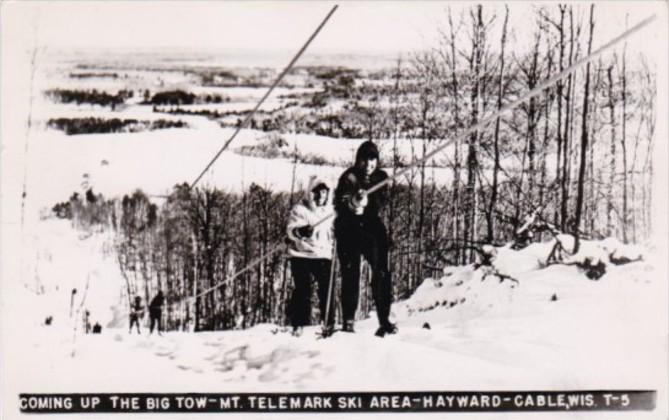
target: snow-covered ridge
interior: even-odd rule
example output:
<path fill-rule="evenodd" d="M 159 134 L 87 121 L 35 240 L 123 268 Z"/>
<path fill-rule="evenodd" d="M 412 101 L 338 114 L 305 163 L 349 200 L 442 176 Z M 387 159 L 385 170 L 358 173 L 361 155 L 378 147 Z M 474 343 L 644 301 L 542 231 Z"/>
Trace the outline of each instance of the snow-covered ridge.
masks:
<path fill-rule="evenodd" d="M 567 252 L 573 251 L 574 239 L 572 235 L 559 235 L 543 243 L 534 243 L 521 250 L 513 250 L 510 245 L 495 248 L 491 266 L 478 266 L 477 264 L 444 268 L 444 276 L 440 278 L 428 278 L 420 285 L 409 299 L 399 305 L 409 315 L 441 308 L 445 309 L 462 306 L 478 312 L 497 306 L 509 304 L 517 294 L 521 294 L 535 275 L 543 276 L 546 272 L 561 271 L 560 265 L 576 266 L 570 277 L 579 278 L 585 282 L 593 281 L 586 276 L 586 269 L 581 266 L 587 261 L 591 264 L 597 264 L 601 261 L 607 274 L 596 280 L 611 281 L 626 269 L 615 265 L 624 262 L 636 263 L 647 270 L 651 266 L 644 263 L 644 255 L 648 254 L 640 246 L 624 244 L 614 238 L 609 238 L 599 241 L 581 240 L 579 251 L 572 255 Z M 563 249 L 559 262 L 550 262 L 549 258 L 558 241 Z M 550 297 L 554 302 L 559 297 L 554 293 Z M 630 281 L 639 281 L 634 276 Z"/>

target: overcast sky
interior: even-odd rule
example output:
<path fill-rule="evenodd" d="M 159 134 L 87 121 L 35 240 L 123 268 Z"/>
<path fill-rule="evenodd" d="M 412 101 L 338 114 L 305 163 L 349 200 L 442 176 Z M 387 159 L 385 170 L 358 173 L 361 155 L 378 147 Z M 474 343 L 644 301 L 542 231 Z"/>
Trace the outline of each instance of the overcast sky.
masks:
<path fill-rule="evenodd" d="M 164 47 L 191 48 L 296 50 L 303 43 L 335 3 L 340 7 L 309 49 L 313 52 L 378 52 L 389 53 L 411 51 L 434 45 L 440 27 L 444 26 L 447 3 L 457 8 L 461 3 L 432 1 L 420 2 L 342 1 L 338 2 L 300 1 L 264 2 L 202 1 L 48 1 L 16 2 L 2 5 L 3 24 L 19 18 L 22 24 L 9 29 L 26 42 L 51 47 L 151 48 Z M 597 31 L 601 43 L 624 30 L 625 15 L 629 13 L 629 23 L 633 24 L 654 13 L 662 13 L 666 6 L 664 2 L 633 2 L 613 1 L 596 3 Z M 522 31 L 532 27 L 527 24 L 532 2 L 510 2 L 511 23 L 522 38 Z M 641 49 L 649 47 L 648 35 L 634 41 Z M 491 3 L 501 10 L 502 2 Z"/>

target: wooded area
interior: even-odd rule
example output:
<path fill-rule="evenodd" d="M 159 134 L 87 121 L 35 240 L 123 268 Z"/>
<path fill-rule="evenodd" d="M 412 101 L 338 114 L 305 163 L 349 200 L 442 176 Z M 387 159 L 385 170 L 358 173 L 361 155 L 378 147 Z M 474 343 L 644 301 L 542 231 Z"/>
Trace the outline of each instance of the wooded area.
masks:
<path fill-rule="evenodd" d="M 561 80 L 490 127 L 453 144 L 433 161 L 419 165 L 406 177 L 393 182 L 385 216 L 392 244 L 390 257 L 395 299 L 406 297 L 427 277 L 439 275 L 443 266 L 472 263 L 475 248 L 483 243 L 500 245 L 512 240 L 524 217 L 534 212 L 563 232 L 582 238 L 619 237 L 624 243 L 645 241 L 651 232 L 652 162 L 656 96 L 655 73 L 643 56 L 629 53 L 626 44 Z M 114 230 L 118 262 L 126 279 L 128 297 L 141 294 L 147 302 L 160 288 L 166 294 L 166 329 L 209 330 L 251 326 L 263 322 L 285 323 L 291 287 L 290 270 L 281 253 L 275 253 L 241 276 L 189 304 L 190 297 L 225 280 L 256 259 L 265 256 L 284 241 L 286 218 L 291 207 L 300 197 L 300 192 L 274 192 L 254 184 L 239 194 L 211 188 L 189 189 L 186 184 L 176 186 L 163 203 L 156 204 L 140 190 L 119 200 L 105 200 L 101 196 L 73 197 L 55 210 L 63 217 L 72 217 L 80 226 L 103 225 Z M 461 10 L 445 10 L 441 44 L 406 59 L 398 59 L 390 86 L 382 94 L 363 85 L 349 84 L 349 89 L 358 91 L 368 112 L 361 112 L 367 138 L 380 143 L 383 167 L 391 174 L 410 163 L 397 149 L 400 142 L 416 143 L 415 158 L 422 156 L 568 67 L 605 40 L 597 36 L 597 6 L 558 5 L 537 7 L 527 24 L 532 26 L 532 36 L 514 41 L 514 28 L 509 26 L 509 7 L 489 9 L 480 5 Z M 360 313 L 364 317 L 372 308 L 370 287 L 362 287 Z M 447 186 L 436 182 L 434 167 L 447 167 L 453 179 Z"/>

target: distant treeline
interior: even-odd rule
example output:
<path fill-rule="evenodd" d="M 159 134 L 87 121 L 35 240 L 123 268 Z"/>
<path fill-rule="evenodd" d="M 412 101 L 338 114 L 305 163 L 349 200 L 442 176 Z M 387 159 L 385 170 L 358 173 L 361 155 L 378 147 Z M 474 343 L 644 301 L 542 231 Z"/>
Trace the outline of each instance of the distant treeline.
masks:
<path fill-rule="evenodd" d="M 122 119 L 116 118 L 108 119 L 93 117 L 85 118 L 64 118 L 50 119 L 47 123 L 48 127 L 64 131 L 67 135 L 86 134 L 105 133 L 134 132 L 149 131 L 172 128 L 185 128 L 189 126 L 182 120 L 175 121 L 162 119 L 151 121 L 142 121 L 134 119 Z"/>
<path fill-rule="evenodd" d="M 200 77 L 202 86 L 229 87 L 238 87 L 259 88 L 270 87 L 277 75 L 275 70 L 260 68 L 256 68 L 252 74 L 242 74 L 229 69 L 200 70 L 192 71 L 195 75 Z M 303 81 L 297 85 L 307 87 L 314 87 L 324 81 L 332 80 L 342 77 L 355 77 L 360 75 L 360 70 L 338 66 L 334 67 L 330 66 L 298 66 L 293 68 L 288 72 L 288 76 L 300 76 L 304 77 Z M 278 86 L 286 88 L 295 88 L 296 84 L 285 79 L 280 82 Z"/>
<path fill-rule="evenodd" d="M 78 105 L 87 104 L 99 105 L 104 107 L 109 106 L 113 109 L 117 106 L 124 103 L 126 99 L 131 98 L 135 95 L 132 90 L 119 90 L 116 94 L 112 94 L 94 89 L 90 90 L 51 89 L 45 92 L 46 96 L 59 103 L 74 103 Z"/>
<path fill-rule="evenodd" d="M 148 100 L 148 95 L 145 95 L 145 99 L 143 103 L 157 105 L 190 105 L 198 103 L 212 103 L 216 104 L 230 101 L 229 97 L 216 94 L 195 95 L 195 94 L 181 90 L 173 90 L 171 91 L 167 91 L 156 93 Z"/>
<path fill-rule="evenodd" d="M 324 156 L 312 153 L 306 153 L 290 148 L 286 140 L 276 133 L 271 133 L 252 145 L 245 145 L 236 149 L 237 153 L 248 156 L 260 157 L 268 159 L 283 158 L 289 159 L 301 164 L 324 165 L 337 165 L 344 166 L 346 163 L 334 162 L 325 158 Z"/>
<path fill-rule="evenodd" d="M 161 108 L 154 106 L 153 111 L 154 112 L 181 115 L 198 115 L 216 119 L 223 119 L 236 116 L 241 117 L 251 114 L 251 109 L 243 110 L 219 111 L 215 109 L 214 110 L 204 109 L 192 109 L 182 108 L 178 106 L 167 108 Z M 277 108 L 279 111 L 300 105 L 297 101 L 289 101 Z M 263 116 L 271 116 L 274 111 L 257 110 L 254 115 Z M 240 117 L 235 124 L 240 125 L 242 121 Z M 253 118 L 250 122 L 254 122 Z"/>
<path fill-rule="evenodd" d="M 267 131 L 290 132 L 320 135 L 335 138 L 361 139 L 366 138 L 391 138 L 396 135 L 405 138 L 419 137 L 423 133 L 426 124 L 413 116 L 408 102 L 396 105 L 393 117 L 387 107 L 378 106 L 383 99 L 387 100 L 393 90 L 393 86 L 373 86 L 365 84 L 356 71 L 337 68 L 327 70 L 322 68 L 322 73 L 317 73 L 319 78 L 324 81 L 322 90 L 314 92 L 284 95 L 285 98 L 295 99 L 286 106 L 264 113 L 258 113 L 249 123 L 249 128 Z M 242 120 L 232 121 L 228 120 L 221 121 L 221 125 L 229 127 L 238 126 Z M 428 126 L 431 136 L 442 135 L 444 127 L 433 128 Z M 328 105 L 344 101 L 344 104 L 333 109 Z M 302 106 L 300 113 L 288 108 Z M 216 118 L 222 118 L 228 115 L 212 115 Z M 405 92 L 409 89 L 404 85 Z"/>
<path fill-rule="evenodd" d="M 86 78 L 111 78 L 116 79 L 119 77 L 118 73 L 103 72 L 97 73 L 91 72 L 93 73 L 70 73 L 69 76 L 71 78 L 85 79 Z"/>
<path fill-rule="evenodd" d="M 119 90 L 116 94 L 112 94 L 94 89 L 88 90 L 64 89 L 52 89 L 45 92 L 46 96 L 59 103 L 90 104 L 104 106 L 110 106 L 113 110 L 117 106 L 123 104 L 129 99 L 134 97 L 134 91 L 126 89 Z M 214 103 L 222 103 L 231 101 L 229 97 L 216 94 L 208 94 L 196 95 L 192 93 L 181 90 L 175 90 L 159 92 L 152 95 L 149 90 L 145 90 L 139 92 L 143 97 L 142 104 L 165 105 L 185 105 L 201 103 L 205 104 Z M 85 73 L 83 74 L 70 74 L 70 77 L 77 77 L 81 78 L 90 77 L 103 77 L 99 75 L 108 73 Z"/>

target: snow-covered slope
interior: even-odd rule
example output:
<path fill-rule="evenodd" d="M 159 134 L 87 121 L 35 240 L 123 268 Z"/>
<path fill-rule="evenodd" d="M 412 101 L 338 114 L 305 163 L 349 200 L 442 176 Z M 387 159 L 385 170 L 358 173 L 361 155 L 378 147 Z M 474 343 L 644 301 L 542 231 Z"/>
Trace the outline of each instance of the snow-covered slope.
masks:
<path fill-rule="evenodd" d="M 51 219 L 33 225 L 25 230 L 22 245 L 23 276 L 20 286 L 16 288 L 17 294 L 10 304 L 30 307 L 34 310 L 21 313 L 20 321 L 26 323 L 26 327 L 42 324 L 47 316 L 53 316 L 53 326 L 61 326 L 69 322 L 71 308 L 72 316 L 78 309 L 83 317 L 84 310 L 89 310 L 92 323 L 98 322 L 105 326 L 116 326 L 118 322 L 115 318 L 118 303 L 122 301 L 122 294 L 125 290 L 113 247 L 112 232 L 81 231 L 74 229 L 68 220 Z"/>
<path fill-rule="evenodd" d="M 375 390 L 440 390 L 569 389 L 622 388 L 657 389 L 667 374 L 655 364 L 667 352 L 662 305 L 666 284 L 654 270 L 652 259 L 620 266 L 609 265 L 606 274 L 598 281 L 589 280 L 577 266 L 554 265 L 544 268 L 540 259 L 547 254 L 551 244 L 537 244 L 520 251 L 499 248 L 495 263 L 499 271 L 517 278 L 519 284 L 490 275 L 483 279 L 483 270 L 469 266 L 449 268 L 441 279 L 426 279 L 410 299 L 394 304 L 393 313 L 401 333 L 381 339 L 373 335 L 376 323 L 373 316 L 358 323 L 356 334 L 338 333 L 327 339 L 317 339 L 318 326 L 310 327 L 299 339 L 290 335 L 283 327 L 265 324 L 245 330 L 199 333 L 168 332 L 162 336 L 128 335 L 122 300 L 123 281 L 109 249 L 110 237 L 97 233 L 83 235 L 71 229 L 65 221 L 41 221 L 25 240 L 25 248 L 35 252 L 23 256 L 26 267 L 24 279 L 9 279 L 3 315 L 13 320 L 5 354 L 22 355 L 6 366 L 12 389 L 34 392 L 117 392 L 166 391 L 179 392 Z M 73 328 L 81 314 L 69 315 L 71 288 L 78 288 L 73 309 L 90 308 L 92 318 L 105 326 L 101 335 L 87 335 Z M 46 315 L 54 316 L 52 326 L 43 325 Z"/>

